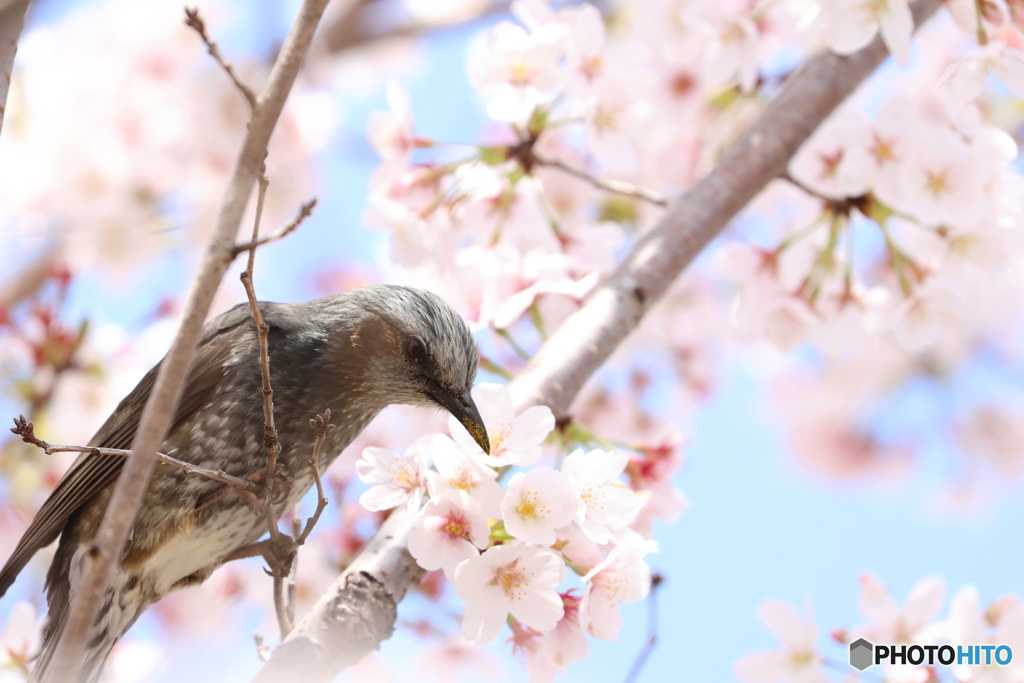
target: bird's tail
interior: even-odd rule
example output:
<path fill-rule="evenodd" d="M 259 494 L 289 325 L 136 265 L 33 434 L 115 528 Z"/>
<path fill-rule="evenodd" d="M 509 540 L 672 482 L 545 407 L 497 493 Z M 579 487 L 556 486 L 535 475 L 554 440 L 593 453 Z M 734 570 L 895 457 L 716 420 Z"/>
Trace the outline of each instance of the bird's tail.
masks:
<path fill-rule="evenodd" d="M 120 603 L 114 610 L 114 591 L 109 588 L 100 612 L 88 635 L 83 660 L 77 668 L 73 678 L 57 683 L 96 683 L 99 679 L 108 656 L 115 645 L 147 607 L 149 602 Z M 65 604 L 55 611 L 52 606 L 43 635 L 43 643 L 28 683 L 53 682 L 51 667 L 56 663 L 53 659 L 66 624 L 68 610 Z"/>

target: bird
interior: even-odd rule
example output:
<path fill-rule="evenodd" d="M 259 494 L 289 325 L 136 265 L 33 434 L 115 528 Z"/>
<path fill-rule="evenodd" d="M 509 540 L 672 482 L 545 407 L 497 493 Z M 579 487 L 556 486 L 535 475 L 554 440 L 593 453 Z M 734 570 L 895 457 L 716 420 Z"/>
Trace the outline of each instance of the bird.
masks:
<path fill-rule="evenodd" d="M 387 405 L 401 404 L 446 410 L 462 424 L 486 453 L 490 450 L 486 427 L 471 395 L 480 355 L 468 325 L 443 299 L 427 291 L 396 285 L 373 285 L 303 303 L 257 303 L 266 322 L 275 418 L 281 450 L 278 461 L 292 487 L 274 507 L 280 512 L 293 508 L 314 482 L 309 462 L 316 436 L 308 418 L 329 409 L 337 427 L 325 434 L 320 465 L 324 469 Z M 266 517 L 254 514 L 239 496 L 223 495 L 224 484 L 158 463 L 116 567 L 100 613 L 90 632 L 78 682 L 91 683 L 98 679 L 110 650 L 148 606 L 174 590 L 204 582 L 233 552 L 257 541 L 268 530 Z M 246 478 L 267 465 L 258 333 L 248 304 L 241 304 L 206 323 L 186 377 L 183 393 L 159 452 L 195 465 Z M 82 560 L 99 528 L 124 458 L 110 455 L 84 454 L 68 470 L 33 520 L 0 572 L 0 596 L 4 595 L 29 560 L 39 550 L 60 538 L 45 584 L 49 612 L 33 677 L 42 679 L 68 616 L 70 597 L 82 576 Z M 121 402 L 87 445 L 96 447 L 129 449 L 160 365 L 156 365 Z"/>

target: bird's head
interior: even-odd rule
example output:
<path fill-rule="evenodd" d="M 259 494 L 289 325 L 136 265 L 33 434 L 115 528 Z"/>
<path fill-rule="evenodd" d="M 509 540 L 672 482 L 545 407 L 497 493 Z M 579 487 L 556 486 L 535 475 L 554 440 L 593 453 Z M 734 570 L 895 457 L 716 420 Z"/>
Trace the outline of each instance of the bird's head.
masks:
<path fill-rule="evenodd" d="M 351 328 L 350 348 L 361 367 L 365 387 L 383 404 L 404 404 L 445 409 L 459 420 L 486 453 L 490 450 L 487 432 L 471 394 L 479 360 L 478 348 L 466 322 L 441 298 L 424 290 L 392 285 L 373 285 L 343 295 L 360 313 Z"/>

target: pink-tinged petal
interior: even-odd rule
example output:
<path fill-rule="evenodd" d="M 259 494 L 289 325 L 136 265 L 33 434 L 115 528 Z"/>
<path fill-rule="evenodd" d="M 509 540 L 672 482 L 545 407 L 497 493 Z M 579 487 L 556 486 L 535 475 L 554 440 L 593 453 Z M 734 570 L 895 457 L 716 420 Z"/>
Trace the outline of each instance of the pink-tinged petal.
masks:
<path fill-rule="evenodd" d="M 833 52 L 842 55 L 849 55 L 862 49 L 870 43 L 877 33 L 878 28 L 877 24 L 856 20 L 848 19 L 844 17 L 833 21 L 830 26 L 826 28 L 824 35 L 824 41 Z"/>
<path fill-rule="evenodd" d="M 1019 98 L 1024 98 L 1024 64 L 1013 56 L 1005 53 L 999 60 L 994 71 L 1012 93 Z"/>
<path fill-rule="evenodd" d="M 813 626 L 806 620 L 791 606 L 778 600 L 768 600 L 762 604 L 758 611 L 759 616 L 773 634 L 785 645 L 792 650 L 804 650 L 813 647 L 814 637 L 815 636 Z"/>
<path fill-rule="evenodd" d="M 360 504 L 366 509 L 370 511 L 377 511 L 391 509 L 403 503 L 410 497 L 408 492 L 404 490 L 389 486 L 374 486 L 362 494 L 359 499 Z"/>
<path fill-rule="evenodd" d="M 862 612 L 868 620 L 877 625 L 886 625 L 895 620 L 899 615 L 899 610 L 886 587 L 876 577 L 866 572 L 860 577 L 861 590 L 859 598 L 859 605 Z"/>
<path fill-rule="evenodd" d="M 551 410 L 546 406 L 532 406 L 515 418 L 511 433 L 503 445 L 509 450 L 525 450 L 542 444 L 547 437 L 555 427 L 555 419 Z"/>
<path fill-rule="evenodd" d="M 781 680 L 789 674 L 788 657 L 784 652 L 764 651 L 747 655 L 737 662 L 734 668 L 734 674 L 737 678 L 746 683 L 775 683 Z"/>
<path fill-rule="evenodd" d="M 506 621 L 507 612 L 503 612 L 495 606 L 487 604 L 481 599 L 468 601 L 465 606 L 462 624 L 462 632 L 464 637 L 475 645 L 483 645 L 493 640 L 497 635 Z"/>
<path fill-rule="evenodd" d="M 904 616 L 908 626 L 912 631 L 916 631 L 936 617 L 944 602 L 946 593 L 945 581 L 937 575 L 920 580 L 912 590 L 904 610 Z"/>
<path fill-rule="evenodd" d="M 913 30 L 913 17 L 906 0 L 888 0 L 888 11 L 884 13 L 880 19 L 880 27 L 883 40 L 893 56 L 902 67 L 909 63 Z"/>
<path fill-rule="evenodd" d="M 612 641 L 616 640 L 621 629 L 623 621 L 618 603 L 608 600 L 604 592 L 593 587 L 586 593 L 580 610 L 585 610 L 588 618 L 588 630 L 596 638 L 607 641 Z"/>
<path fill-rule="evenodd" d="M 552 589 L 546 590 L 528 590 L 518 599 L 512 602 L 510 611 L 514 617 L 526 625 L 539 631 L 544 632 L 549 631 L 555 627 L 564 614 L 564 608 L 562 600 L 558 593 Z"/>

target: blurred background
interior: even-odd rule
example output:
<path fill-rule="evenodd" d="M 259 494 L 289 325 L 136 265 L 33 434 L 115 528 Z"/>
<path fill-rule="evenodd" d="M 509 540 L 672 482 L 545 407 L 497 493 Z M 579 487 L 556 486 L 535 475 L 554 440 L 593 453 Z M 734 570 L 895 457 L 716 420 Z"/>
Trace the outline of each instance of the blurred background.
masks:
<path fill-rule="evenodd" d="M 1023 590 L 1021 469 L 1024 461 L 1024 371 L 1020 356 L 1021 272 L 1003 281 L 1017 285 L 985 309 L 986 322 L 946 333 L 937 350 L 881 360 L 868 351 L 840 366 L 811 343 L 785 351 L 760 336 L 735 330 L 729 307 L 736 290 L 716 274 L 715 253 L 723 242 L 767 240 L 793 202 L 782 190 L 741 216 L 690 270 L 665 306 L 684 313 L 661 318 L 594 380 L 577 409 L 593 425 L 619 410 L 636 417 L 624 430 L 645 443 L 678 445 L 683 464 L 672 480 L 687 500 L 676 522 L 653 521 L 661 551 L 647 560 L 665 581 L 656 595 L 658 643 L 637 680 L 731 680 L 737 659 L 778 643 L 756 616 L 764 599 L 780 598 L 814 619 L 820 653 L 843 665 L 847 649 L 830 635 L 866 622 L 858 603 L 864 573 L 878 577 L 901 605 L 920 578 L 942 576 L 949 593 L 976 584 L 984 604 Z M 182 21 L 181 4 L 164 0 L 34 0 L 22 35 L 0 148 L 0 416 L 31 415 L 41 436 L 54 443 L 85 443 L 117 402 L 166 350 L 244 130 L 246 107 Z M 411 281 L 392 258 L 388 232 L 368 227 L 364 214 L 380 158 L 366 137 L 372 111 L 387 109 L 386 83 L 398 83 L 408 91 L 418 137 L 471 145 L 507 136 L 469 83 L 465 64 L 493 24 L 510 18 L 508 3 L 479 1 L 359 0 L 331 8 L 271 147 L 265 233 L 287 223 L 305 199 L 318 198 L 316 212 L 294 234 L 259 251 L 254 281 L 261 300 L 304 301 L 375 281 Z M 108 676 L 117 681 L 243 680 L 260 666 L 251 633 L 275 639 L 269 581 L 254 561 L 219 573 L 201 589 L 182 591 L 146 613 L 114 655 Z M 300 554 L 300 606 L 309 605 L 373 529 L 374 517 L 357 511 L 351 466 L 363 446 L 381 443 L 398 448 L 442 424 L 433 417 L 391 408 L 331 470 L 332 505 L 312 544 Z M 402 603 L 398 633 L 344 680 L 430 680 L 452 675 L 421 660 L 459 620 L 451 587 L 428 586 Z M 209 31 L 249 84 L 259 88 L 298 8 L 297 1 L 205 0 L 198 2 Z M 0 552 L 8 555 L 33 514 L 73 457 L 48 456 L 0 435 Z M 566 681 L 622 681 L 648 638 L 649 601 L 624 605 L 625 627 L 616 643 L 591 643 L 589 658 L 570 667 Z M 39 556 L 0 604 L 0 623 L 20 600 L 45 611 L 42 582 L 48 557 Z M 889 60 L 859 93 L 855 105 L 870 116 L 900 87 L 907 75 Z M 1016 137 L 1024 110 L 998 83 L 990 83 L 983 109 L 986 119 Z M 496 680 L 527 680 L 502 638 L 487 648 Z M 943 13 L 922 40 L 937 52 L 958 44 L 952 19 Z M 244 300 L 236 263 L 218 292 L 214 315 Z M 764 74 L 785 74 L 804 54 L 789 48 L 761 61 Z M 493 330 L 480 328 L 484 354 L 519 362 Z M 522 321 L 512 328 L 528 348 L 536 348 L 536 332 Z M 909 73 L 934 68 L 918 44 Z M 739 104 L 755 112 L 772 91 L 767 87 Z M 658 333 L 686 340 L 668 352 L 657 350 Z M 740 130 L 751 114 L 729 109 L 731 130 Z M 878 259 L 879 243 L 868 237 L 856 248 Z M 688 185 L 689 176 L 660 188 L 670 193 Z M 483 670 L 466 669 L 460 680 L 480 680 Z M 863 369 L 875 362 L 889 369 L 876 375 Z M 4 675 L 21 680 L 10 661 Z"/>

